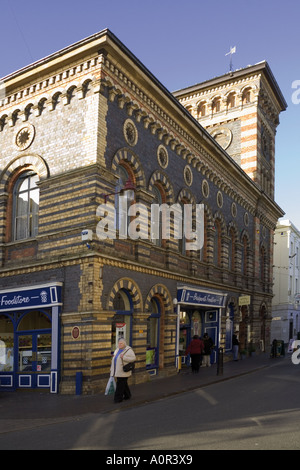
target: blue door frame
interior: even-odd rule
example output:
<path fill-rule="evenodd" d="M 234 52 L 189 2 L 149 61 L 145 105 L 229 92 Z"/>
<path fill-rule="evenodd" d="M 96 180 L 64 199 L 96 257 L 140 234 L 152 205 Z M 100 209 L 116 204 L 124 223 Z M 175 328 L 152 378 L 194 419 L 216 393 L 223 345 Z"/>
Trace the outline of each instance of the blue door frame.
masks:
<path fill-rule="evenodd" d="M 41 364 L 38 364 L 39 355 L 38 344 L 38 338 L 42 335 L 51 335 L 51 329 L 44 329 L 40 330 L 26 331 L 16 332 L 16 346 L 17 352 L 15 358 L 15 374 L 14 372 L 16 388 L 29 388 L 33 389 L 38 388 L 50 388 L 51 374 L 51 362 L 45 362 L 42 357 Z M 31 349 L 26 349 L 26 346 L 22 346 L 21 343 L 22 337 L 31 338 Z M 44 351 L 44 358 L 50 351 L 50 360 L 51 358 L 51 344 L 48 352 Z M 21 356 L 23 353 L 27 353 L 25 355 Z M 46 372 L 45 369 L 49 369 Z"/>
<path fill-rule="evenodd" d="M 49 388 L 51 393 L 58 393 L 58 386 L 60 378 L 60 321 L 62 290 L 63 283 L 59 282 L 44 283 L 45 284 L 8 289 L 0 291 L 0 315 L 4 315 L 8 320 L 12 322 L 12 330 L 10 333 L 13 338 L 13 346 L 10 346 L 2 340 L 5 356 L 8 351 L 13 360 L 8 368 L 0 371 L 0 390 L 14 390 L 17 388 L 35 388 L 33 387 Z M 19 373 L 19 336 L 32 335 L 33 352 L 36 353 L 37 347 L 37 334 L 43 334 L 47 329 L 51 334 L 51 366 L 48 374 L 42 371 L 43 365 L 41 364 L 40 371 L 36 360 L 32 360 L 32 368 L 37 370 Z M 19 331 L 19 326 L 24 316 L 33 311 L 40 311 L 50 318 L 51 328 L 47 328 L 43 330 Z"/>

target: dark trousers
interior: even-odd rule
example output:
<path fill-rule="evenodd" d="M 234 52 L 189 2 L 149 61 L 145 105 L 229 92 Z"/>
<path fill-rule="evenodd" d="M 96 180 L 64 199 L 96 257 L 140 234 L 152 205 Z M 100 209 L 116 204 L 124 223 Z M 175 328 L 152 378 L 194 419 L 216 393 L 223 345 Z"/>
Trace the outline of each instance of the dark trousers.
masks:
<path fill-rule="evenodd" d="M 119 402 L 123 400 L 124 399 L 129 399 L 131 398 L 131 394 L 127 381 L 128 381 L 128 377 L 117 377 L 116 392 L 115 390 L 114 400 L 115 402 Z"/>
<path fill-rule="evenodd" d="M 192 371 L 195 372 L 199 372 L 200 363 L 201 355 L 199 354 L 191 354 L 191 363 Z"/>

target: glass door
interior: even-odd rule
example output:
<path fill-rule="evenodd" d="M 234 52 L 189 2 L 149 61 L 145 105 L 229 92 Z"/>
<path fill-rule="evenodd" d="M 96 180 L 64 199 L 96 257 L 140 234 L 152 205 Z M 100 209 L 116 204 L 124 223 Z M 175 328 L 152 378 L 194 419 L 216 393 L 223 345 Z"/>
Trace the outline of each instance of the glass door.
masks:
<path fill-rule="evenodd" d="M 18 383 L 19 387 L 34 388 L 41 386 L 45 386 L 51 381 L 43 380 L 43 374 L 50 374 L 51 368 L 51 332 L 46 331 L 40 332 L 36 331 L 31 333 L 18 334 Z"/>

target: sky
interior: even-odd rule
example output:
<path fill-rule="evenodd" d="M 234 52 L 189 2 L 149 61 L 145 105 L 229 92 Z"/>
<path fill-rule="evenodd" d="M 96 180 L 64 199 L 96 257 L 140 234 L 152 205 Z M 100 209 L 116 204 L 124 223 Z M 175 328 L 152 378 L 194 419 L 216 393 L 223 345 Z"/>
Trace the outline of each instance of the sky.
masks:
<path fill-rule="evenodd" d="M 48 2 L 41 0 L 0 0 L 1 33 L 0 52 L 0 78 L 5 76 L 29 64 L 106 28 L 110 29 L 170 92 L 225 74 L 229 71 L 230 61 L 226 53 L 236 45 L 236 52 L 232 57 L 234 70 L 265 60 L 268 62 L 288 105 L 287 110 L 281 114 L 276 136 L 275 201 L 300 232 L 300 163 L 299 137 L 300 133 L 300 0 L 215 0 L 211 2 L 200 0 L 54 0 Z"/>

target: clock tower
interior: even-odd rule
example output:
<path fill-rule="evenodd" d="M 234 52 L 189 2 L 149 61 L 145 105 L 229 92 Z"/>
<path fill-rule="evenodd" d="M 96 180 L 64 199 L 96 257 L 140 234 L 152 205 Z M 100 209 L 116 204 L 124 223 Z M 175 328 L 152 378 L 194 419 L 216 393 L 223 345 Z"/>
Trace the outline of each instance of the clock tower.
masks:
<path fill-rule="evenodd" d="M 227 152 L 270 198 L 274 199 L 275 142 L 276 129 L 279 122 L 279 114 L 286 109 L 287 105 L 277 83 L 267 62 L 263 61 L 253 66 L 249 66 L 243 69 L 232 71 L 224 75 L 175 92 L 174 95 L 178 100 Z"/>

